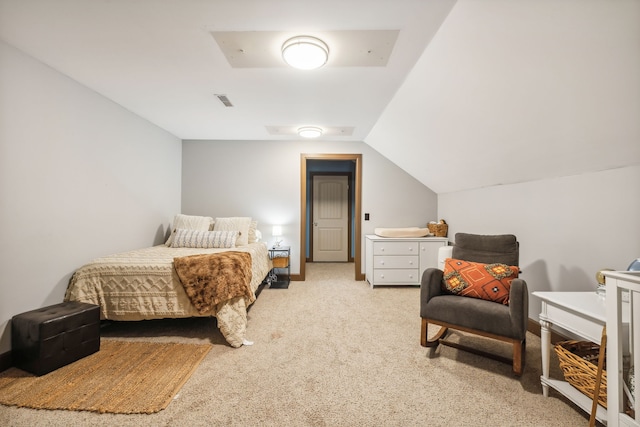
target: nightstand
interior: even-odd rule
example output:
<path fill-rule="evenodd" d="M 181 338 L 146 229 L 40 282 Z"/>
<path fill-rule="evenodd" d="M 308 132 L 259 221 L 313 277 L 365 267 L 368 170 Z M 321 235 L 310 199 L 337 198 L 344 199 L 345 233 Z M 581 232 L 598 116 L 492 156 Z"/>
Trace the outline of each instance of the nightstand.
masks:
<path fill-rule="evenodd" d="M 284 289 L 288 288 L 290 281 L 290 246 L 281 246 L 275 247 L 276 246 L 269 248 L 269 255 L 273 263 L 273 268 L 269 274 L 268 279 L 271 288 L 280 289 Z"/>

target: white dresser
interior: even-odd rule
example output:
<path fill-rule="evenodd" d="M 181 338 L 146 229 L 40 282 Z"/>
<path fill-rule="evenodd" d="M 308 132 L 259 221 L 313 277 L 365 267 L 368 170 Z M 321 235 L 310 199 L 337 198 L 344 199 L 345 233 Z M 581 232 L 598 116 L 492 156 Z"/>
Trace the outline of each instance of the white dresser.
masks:
<path fill-rule="evenodd" d="M 375 235 L 366 235 L 365 250 L 365 265 L 366 278 L 372 287 L 383 285 L 387 286 L 396 285 L 420 285 L 422 274 L 426 269 L 431 267 L 438 268 L 438 251 L 440 247 L 448 245 L 448 239 L 443 237 L 399 238 L 388 238 Z"/>

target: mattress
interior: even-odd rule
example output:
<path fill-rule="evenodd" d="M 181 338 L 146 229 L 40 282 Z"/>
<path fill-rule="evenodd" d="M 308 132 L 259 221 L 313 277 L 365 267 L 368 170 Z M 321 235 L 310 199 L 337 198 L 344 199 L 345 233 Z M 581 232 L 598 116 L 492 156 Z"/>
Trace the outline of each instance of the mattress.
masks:
<path fill-rule="evenodd" d="M 267 247 L 264 241 L 243 246 L 227 249 L 208 249 L 174 248 L 161 245 L 120 253 L 98 258 L 83 266 L 74 273 L 66 292 L 65 301 L 80 301 L 99 305 L 102 319 L 129 321 L 157 319 L 216 316 L 219 330 L 232 347 L 240 347 L 246 339 L 247 309 L 250 303 L 247 297 L 239 297 L 221 302 L 209 311 L 201 313 L 193 306 L 182 285 L 173 265 L 173 258 L 199 254 L 207 254 L 228 251 L 250 252 L 252 263 L 251 268 L 252 274 L 250 286 L 254 294 L 271 268 Z"/>

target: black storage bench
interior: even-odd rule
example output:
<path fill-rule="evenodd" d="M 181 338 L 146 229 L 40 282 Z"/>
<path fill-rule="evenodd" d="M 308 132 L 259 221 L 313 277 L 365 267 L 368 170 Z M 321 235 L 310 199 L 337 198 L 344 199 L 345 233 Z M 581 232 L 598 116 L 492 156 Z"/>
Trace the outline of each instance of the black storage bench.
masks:
<path fill-rule="evenodd" d="M 66 302 L 34 310 L 17 315 L 12 317 L 12 352 L 13 364 L 19 368 L 37 375 L 43 375 L 98 351 L 100 347 L 100 311 L 98 305 L 76 302 Z"/>

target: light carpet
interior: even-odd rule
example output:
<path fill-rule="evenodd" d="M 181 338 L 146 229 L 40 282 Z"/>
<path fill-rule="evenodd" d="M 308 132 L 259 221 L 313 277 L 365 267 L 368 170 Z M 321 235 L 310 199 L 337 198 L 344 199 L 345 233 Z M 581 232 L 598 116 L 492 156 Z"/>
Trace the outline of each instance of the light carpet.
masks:
<path fill-rule="evenodd" d="M 526 366 L 522 377 L 514 377 L 509 365 L 441 345 L 433 355 L 420 344 L 419 287 L 384 287 L 371 289 L 366 282 L 354 280 L 354 264 L 309 263 L 307 267 L 307 281 L 292 282 L 288 289 L 264 289 L 249 311 L 248 336 L 256 344 L 235 349 L 230 347 L 215 327 L 215 320 L 206 318 L 141 322 L 113 323 L 101 331 L 104 338 L 164 342 L 211 343 L 213 347 L 167 408 L 151 415 L 127 415 L 64 411 L 40 411 L 32 409 L 0 406 L 0 425 L 17 426 L 81 425 L 104 426 L 496 426 L 587 426 L 589 417 L 552 390 L 548 398 L 542 395 L 540 380 L 541 369 L 540 338 L 532 334 L 527 335 Z M 511 345 L 454 332 L 450 338 L 469 341 L 509 354 Z M 562 375 L 552 354 L 552 376 L 559 379 Z"/>
<path fill-rule="evenodd" d="M 135 342 L 103 340 L 100 351 L 42 376 L 36 376 L 16 368 L 12 368 L 0 374 L 0 404 L 39 409 L 57 409 L 127 414 L 157 412 L 165 408 L 191 375 L 205 355 L 211 349 L 211 345 L 170 343 Z"/>

